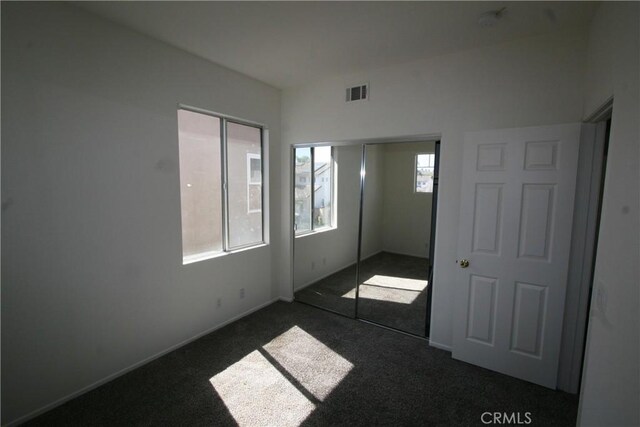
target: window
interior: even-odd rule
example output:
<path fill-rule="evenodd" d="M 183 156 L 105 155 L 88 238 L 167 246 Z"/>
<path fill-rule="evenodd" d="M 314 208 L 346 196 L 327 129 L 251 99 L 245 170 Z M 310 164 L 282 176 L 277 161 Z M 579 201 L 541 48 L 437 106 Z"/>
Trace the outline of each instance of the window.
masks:
<path fill-rule="evenodd" d="M 232 250 L 264 243 L 262 206 L 263 202 L 262 128 L 256 125 L 246 124 L 220 116 L 183 109 L 178 109 L 182 230 L 183 264 Z"/>
<path fill-rule="evenodd" d="M 260 155 L 249 153 L 247 155 L 247 209 L 248 213 L 255 213 L 261 211 L 261 196 L 262 176 Z"/>
<path fill-rule="evenodd" d="M 333 206 L 333 158 L 332 147 L 308 147 L 295 149 L 295 229 L 297 235 L 332 226 Z"/>
<path fill-rule="evenodd" d="M 432 154 L 416 154 L 416 160 L 415 187 L 415 192 L 424 193 L 433 193 L 433 182 L 435 158 L 435 154 L 431 153 Z"/>
<path fill-rule="evenodd" d="M 311 148 L 301 148 L 295 150 L 295 227 L 296 233 L 300 233 L 312 230 L 311 221 L 311 216 L 312 196 L 310 176 L 311 176 Z"/>
<path fill-rule="evenodd" d="M 221 122 L 219 118 L 190 112 L 185 110 L 178 110 L 179 138 L 180 191 L 181 197 L 183 257 L 187 257 L 199 254 L 221 252 L 223 247 L 222 228 L 222 210 L 220 206 L 222 196 L 220 128 Z"/>

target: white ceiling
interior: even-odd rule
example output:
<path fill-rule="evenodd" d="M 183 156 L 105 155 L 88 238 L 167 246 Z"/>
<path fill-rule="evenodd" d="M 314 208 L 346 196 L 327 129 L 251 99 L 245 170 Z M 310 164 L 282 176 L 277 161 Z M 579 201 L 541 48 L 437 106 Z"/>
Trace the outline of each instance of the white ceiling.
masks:
<path fill-rule="evenodd" d="M 78 2 L 78 6 L 192 53 L 280 88 L 295 86 L 324 76 L 405 62 L 549 32 L 585 28 L 597 4 L 592 2 L 370 2 L 187 2 L 176 1 L 144 2 Z M 476 22 L 481 13 L 507 7 L 500 24 L 484 29 Z"/>

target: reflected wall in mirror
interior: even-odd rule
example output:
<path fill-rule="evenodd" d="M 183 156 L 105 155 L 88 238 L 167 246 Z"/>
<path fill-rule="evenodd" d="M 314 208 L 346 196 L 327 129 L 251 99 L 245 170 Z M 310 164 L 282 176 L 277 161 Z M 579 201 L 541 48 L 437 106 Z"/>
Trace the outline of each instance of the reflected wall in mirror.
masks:
<path fill-rule="evenodd" d="M 355 146 L 294 148 L 294 229 L 295 233 L 294 250 L 294 294 L 296 300 L 343 314 L 351 317 L 355 317 L 355 299 L 360 190 L 360 177 L 362 145 Z"/>
<path fill-rule="evenodd" d="M 362 221 L 363 227 L 359 282 L 358 317 L 420 336 L 425 336 L 427 309 L 427 295 L 429 283 L 429 256 L 435 142 L 399 143 L 366 145 L 365 180 Z"/>

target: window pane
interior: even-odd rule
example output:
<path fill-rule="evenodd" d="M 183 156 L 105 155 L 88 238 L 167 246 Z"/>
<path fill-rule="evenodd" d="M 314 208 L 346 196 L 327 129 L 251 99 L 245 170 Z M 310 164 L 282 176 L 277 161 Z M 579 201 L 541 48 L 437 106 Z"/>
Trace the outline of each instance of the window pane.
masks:
<path fill-rule="evenodd" d="M 229 243 L 230 248 L 263 242 L 262 223 L 262 198 L 261 133 L 259 128 L 228 122 L 227 127 L 227 151 L 228 185 Z"/>
<path fill-rule="evenodd" d="M 221 171 L 220 148 L 220 119 L 206 115 L 178 109 L 179 149 L 183 254 L 183 259 L 189 256 L 222 251 Z"/>
<path fill-rule="evenodd" d="M 295 150 L 295 229 L 297 233 L 311 230 L 311 148 L 300 148 Z"/>
<path fill-rule="evenodd" d="M 316 147 L 314 150 L 314 173 L 315 173 L 313 222 L 314 228 L 318 228 L 327 226 L 331 226 L 332 192 L 332 168 L 331 147 Z"/>
<path fill-rule="evenodd" d="M 433 192 L 433 182 L 434 168 L 435 154 L 418 154 L 416 157 L 416 183 L 415 192 L 425 192 L 429 193 Z"/>

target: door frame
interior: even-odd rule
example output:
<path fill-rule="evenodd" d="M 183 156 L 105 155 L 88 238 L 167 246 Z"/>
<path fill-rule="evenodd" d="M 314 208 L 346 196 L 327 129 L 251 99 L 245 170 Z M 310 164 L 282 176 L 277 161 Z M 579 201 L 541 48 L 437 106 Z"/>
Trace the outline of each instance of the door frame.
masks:
<path fill-rule="evenodd" d="M 429 251 L 429 285 L 427 292 L 427 309 L 425 331 L 425 336 L 429 338 L 431 323 L 431 313 L 432 303 L 433 285 L 435 258 L 435 241 L 436 235 L 437 213 L 439 189 L 440 155 L 441 155 L 440 150 L 441 140 L 436 140 L 435 145 L 434 176 L 432 199 L 431 220 L 430 242 Z"/>
<path fill-rule="evenodd" d="M 431 320 L 431 300 L 430 295 L 435 285 L 431 279 L 427 297 L 425 336 L 417 335 L 366 320 L 357 316 L 357 296 L 356 294 L 354 316 L 347 316 L 342 313 L 326 308 L 296 300 L 295 295 L 295 242 L 296 236 L 294 231 L 295 223 L 295 171 L 292 166 L 295 159 L 295 149 L 299 148 L 325 146 L 330 145 L 334 147 L 347 146 L 362 146 L 363 154 L 366 145 L 421 142 L 432 141 L 436 143 L 436 161 L 434 174 L 438 174 L 441 137 L 441 133 L 425 134 L 403 136 L 342 140 L 329 140 L 291 144 L 289 148 L 289 159 L 288 163 L 289 173 L 289 211 L 290 215 L 289 226 L 290 237 L 289 242 L 290 258 L 290 276 L 291 300 L 296 301 L 327 311 L 367 323 L 430 342 L 429 335 Z M 436 183 L 434 179 L 434 189 L 432 207 L 431 239 L 435 242 L 435 235 L 437 231 L 437 200 Z M 364 154 L 361 160 L 360 204 L 362 205 L 362 195 L 365 183 L 362 173 L 364 166 Z M 434 259 L 430 261 L 431 277 L 435 268 L 435 245 L 430 245 L 430 258 L 432 250 Z M 359 232 L 357 248 L 358 252 L 356 260 L 357 270 L 359 267 L 359 257 L 361 237 Z M 360 218 L 358 226 L 361 227 L 362 206 L 360 208 Z M 356 276 L 356 290 L 360 279 Z"/>
<path fill-rule="evenodd" d="M 585 347 L 589 308 L 593 281 L 593 268 L 595 261 L 598 229 L 600 218 L 602 192 L 606 167 L 605 160 L 608 135 L 607 122 L 612 116 L 614 98 L 610 98 L 584 121 L 581 137 L 573 223 L 569 271 L 557 385 L 557 389 L 575 394 L 579 392 Z"/>

